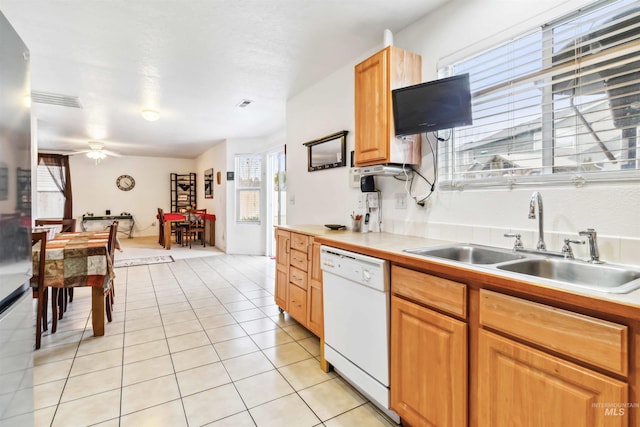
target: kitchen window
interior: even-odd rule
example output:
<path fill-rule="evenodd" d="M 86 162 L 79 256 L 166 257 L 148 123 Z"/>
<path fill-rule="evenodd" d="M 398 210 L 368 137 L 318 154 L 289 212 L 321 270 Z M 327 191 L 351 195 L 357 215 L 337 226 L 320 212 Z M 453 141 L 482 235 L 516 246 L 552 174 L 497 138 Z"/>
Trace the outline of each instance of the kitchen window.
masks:
<path fill-rule="evenodd" d="M 592 181 L 640 179 L 637 139 L 640 120 L 640 1 L 601 2 L 481 53 L 454 63 L 441 62 L 439 69 L 440 76 L 469 73 L 472 96 L 473 125 L 439 133 L 438 169 L 441 188 L 457 188 L 574 182 L 577 186 Z"/>
<path fill-rule="evenodd" d="M 244 223 L 260 223 L 261 219 L 261 198 L 262 176 L 262 156 L 241 155 L 235 157 L 236 181 L 236 221 Z"/>

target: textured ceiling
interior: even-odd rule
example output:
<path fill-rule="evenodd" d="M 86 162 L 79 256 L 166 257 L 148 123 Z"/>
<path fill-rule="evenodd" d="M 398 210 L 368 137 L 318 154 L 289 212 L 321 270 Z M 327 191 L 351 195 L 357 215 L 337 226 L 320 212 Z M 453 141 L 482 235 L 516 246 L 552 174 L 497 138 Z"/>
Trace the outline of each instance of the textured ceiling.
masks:
<path fill-rule="evenodd" d="M 50 150 L 85 150 L 90 139 L 102 139 L 109 150 L 127 155 L 158 156 L 194 158 L 214 143 L 226 139 L 257 138 L 271 135 L 284 128 L 286 100 L 361 54 L 381 44 L 385 27 L 397 32 L 448 0 L 115 0 L 0 0 L 0 8 L 30 49 L 32 90 L 78 97 L 82 109 L 33 103 L 32 108 L 38 119 L 40 148 Z M 160 113 L 159 121 L 147 122 L 139 115 L 143 108 L 157 109 Z M 236 108 L 243 99 L 255 101 L 246 108 Z"/>

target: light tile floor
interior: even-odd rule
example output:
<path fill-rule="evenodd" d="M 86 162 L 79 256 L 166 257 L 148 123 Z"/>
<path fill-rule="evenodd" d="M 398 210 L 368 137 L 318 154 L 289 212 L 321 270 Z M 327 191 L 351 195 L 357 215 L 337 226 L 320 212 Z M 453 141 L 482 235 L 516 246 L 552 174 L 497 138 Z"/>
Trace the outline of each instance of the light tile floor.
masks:
<path fill-rule="evenodd" d="M 393 426 L 362 396 L 336 374 L 322 372 L 318 366 L 319 340 L 286 314 L 281 314 L 273 301 L 274 261 L 266 257 L 218 255 L 180 260 L 173 263 L 117 268 L 114 321 L 106 325 L 105 337 L 92 337 L 89 291 L 79 288 L 55 335 L 44 333 L 42 348 L 34 353 L 34 397 L 36 426 L 203 426 Z"/>

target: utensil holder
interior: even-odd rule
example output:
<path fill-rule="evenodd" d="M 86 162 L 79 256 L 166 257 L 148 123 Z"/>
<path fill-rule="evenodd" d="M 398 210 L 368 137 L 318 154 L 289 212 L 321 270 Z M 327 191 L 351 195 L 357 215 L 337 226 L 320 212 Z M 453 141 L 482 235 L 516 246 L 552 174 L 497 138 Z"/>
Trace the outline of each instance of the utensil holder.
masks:
<path fill-rule="evenodd" d="M 352 231 L 356 232 L 360 232 L 361 231 L 362 219 L 352 219 Z"/>

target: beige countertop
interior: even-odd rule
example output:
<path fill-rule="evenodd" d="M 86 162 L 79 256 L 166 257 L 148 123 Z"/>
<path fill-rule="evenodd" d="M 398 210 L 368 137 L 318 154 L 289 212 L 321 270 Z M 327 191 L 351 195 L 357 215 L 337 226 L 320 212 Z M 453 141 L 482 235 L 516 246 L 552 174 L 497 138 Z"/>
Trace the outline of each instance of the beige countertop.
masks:
<path fill-rule="evenodd" d="M 487 282 L 501 286 L 513 287 L 514 290 L 529 292 L 542 296 L 555 298 L 566 303 L 572 303 L 582 306 L 589 306 L 589 301 L 617 306 L 614 311 L 622 315 L 640 320 L 640 289 L 626 294 L 612 294 L 589 289 L 558 285 L 519 274 L 506 272 L 485 266 L 471 265 L 458 262 L 411 254 L 403 251 L 409 249 L 446 245 L 454 242 L 419 237 L 386 233 L 357 233 L 347 230 L 332 231 L 321 225 L 298 225 L 294 226 L 279 226 L 279 228 L 315 236 L 316 240 L 322 244 L 356 252 L 388 260 L 394 263 L 422 269 L 447 276 Z"/>

